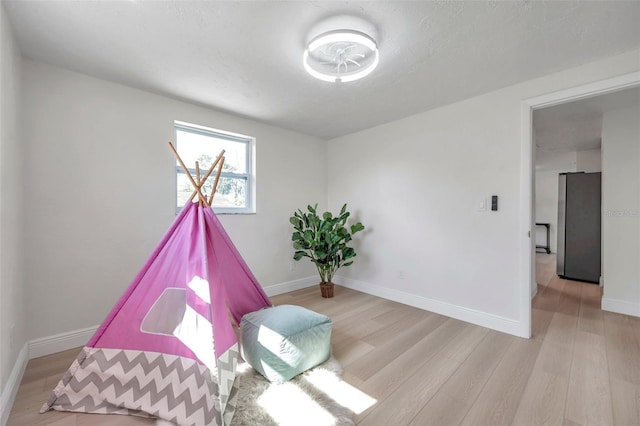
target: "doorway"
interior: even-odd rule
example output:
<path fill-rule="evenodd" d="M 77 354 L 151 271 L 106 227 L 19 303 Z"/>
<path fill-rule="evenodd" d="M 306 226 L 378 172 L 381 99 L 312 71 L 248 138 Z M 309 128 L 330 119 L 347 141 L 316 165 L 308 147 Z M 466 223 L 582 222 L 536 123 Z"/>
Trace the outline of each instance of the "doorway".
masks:
<path fill-rule="evenodd" d="M 524 314 L 522 324 L 522 335 L 531 337 L 531 300 L 537 289 L 535 261 L 536 250 L 535 245 L 535 196 L 535 163 L 536 147 L 534 143 L 533 125 L 534 111 L 580 101 L 592 99 L 600 96 L 622 92 L 626 90 L 640 87 L 640 71 L 610 79 L 523 101 L 521 110 L 522 118 L 522 148 L 521 167 L 522 173 L 521 186 L 522 202 L 521 229 L 524 236 L 521 247 L 522 259 L 522 266 L 521 309 Z"/>

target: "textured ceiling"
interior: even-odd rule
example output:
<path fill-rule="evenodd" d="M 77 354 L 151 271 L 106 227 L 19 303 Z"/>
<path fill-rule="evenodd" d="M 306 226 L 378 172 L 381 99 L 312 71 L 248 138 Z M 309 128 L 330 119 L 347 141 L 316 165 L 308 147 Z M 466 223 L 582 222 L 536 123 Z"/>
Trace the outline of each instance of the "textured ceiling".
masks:
<path fill-rule="evenodd" d="M 640 47 L 640 2 L 512 1 L 452 2 L 446 1 L 412 2 L 318 2 L 110 1 L 3 1 L 24 56 L 90 75 L 196 103 L 327 139 L 361 130 L 508 85 Z M 320 31 L 348 25 L 371 34 L 379 43 L 380 65 L 368 78 L 352 83 L 335 84 L 318 81 L 304 73 L 301 56 L 306 42 Z"/>

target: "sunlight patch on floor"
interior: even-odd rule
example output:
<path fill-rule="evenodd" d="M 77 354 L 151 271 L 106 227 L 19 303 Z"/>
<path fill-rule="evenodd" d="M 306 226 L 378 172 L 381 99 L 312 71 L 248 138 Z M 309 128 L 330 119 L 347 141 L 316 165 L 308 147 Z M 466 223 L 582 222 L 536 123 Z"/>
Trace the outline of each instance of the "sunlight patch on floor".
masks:
<path fill-rule="evenodd" d="M 258 399 L 259 404 L 272 418 L 279 426 L 324 426 L 336 424 L 336 420 L 334 416 L 318 404 L 303 390 L 293 383 L 289 382 L 279 385 L 271 385 Z"/>
<path fill-rule="evenodd" d="M 342 380 L 333 373 L 322 369 L 318 369 L 306 374 L 305 379 L 319 390 L 323 392 L 339 404 L 347 408 L 356 414 L 360 414 L 377 402 L 377 400 L 348 383 Z"/>
<path fill-rule="evenodd" d="M 248 363 L 246 362 L 242 362 L 242 360 L 240 360 L 237 365 L 236 372 L 236 374 L 241 374 L 245 373 L 251 369 L 252 369 L 252 366 Z"/>

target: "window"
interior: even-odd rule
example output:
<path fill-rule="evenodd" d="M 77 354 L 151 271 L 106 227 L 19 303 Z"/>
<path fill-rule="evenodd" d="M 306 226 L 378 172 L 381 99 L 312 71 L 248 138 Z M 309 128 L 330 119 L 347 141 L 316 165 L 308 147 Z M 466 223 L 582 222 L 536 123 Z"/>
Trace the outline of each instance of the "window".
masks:
<path fill-rule="evenodd" d="M 212 206 L 217 213 L 251 213 L 256 210 L 253 202 L 252 161 L 252 151 L 254 138 L 207 128 L 175 121 L 176 149 L 193 176 L 196 176 L 195 164 L 197 160 L 203 176 L 221 151 L 225 150 L 225 161 Z M 176 208 L 178 212 L 194 191 L 189 179 L 176 160 L 176 177 L 177 185 Z M 215 177 L 213 172 L 203 188 L 205 194 L 210 194 Z"/>

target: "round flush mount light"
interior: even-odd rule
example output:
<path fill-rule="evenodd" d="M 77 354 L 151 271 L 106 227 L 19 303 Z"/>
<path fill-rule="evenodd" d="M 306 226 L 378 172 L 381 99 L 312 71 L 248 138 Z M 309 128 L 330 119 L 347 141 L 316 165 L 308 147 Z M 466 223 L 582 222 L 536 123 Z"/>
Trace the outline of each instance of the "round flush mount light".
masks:
<path fill-rule="evenodd" d="M 354 30 L 337 30 L 321 34 L 310 41 L 303 55 L 303 64 L 307 72 L 314 77 L 327 82 L 346 82 L 358 80 L 370 74 L 376 67 L 379 61 L 379 54 L 376 43 L 372 38 L 365 34 Z"/>

